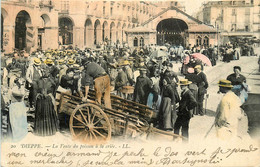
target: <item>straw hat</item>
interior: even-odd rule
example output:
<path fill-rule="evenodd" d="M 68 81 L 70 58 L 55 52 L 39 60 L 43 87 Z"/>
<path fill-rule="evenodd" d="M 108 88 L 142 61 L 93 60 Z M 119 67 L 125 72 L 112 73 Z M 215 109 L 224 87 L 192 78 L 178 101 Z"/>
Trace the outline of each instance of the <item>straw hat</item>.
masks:
<path fill-rule="evenodd" d="M 60 59 L 59 61 L 58 59 L 58 64 L 62 65 L 63 64 L 65 63 L 64 59 Z"/>
<path fill-rule="evenodd" d="M 80 68 L 80 65 L 78 64 L 73 64 L 73 68 L 78 69 Z"/>
<path fill-rule="evenodd" d="M 35 65 L 40 65 L 41 64 L 41 60 L 39 58 L 35 58 L 33 62 L 34 62 Z"/>
<path fill-rule="evenodd" d="M 197 65 L 193 68 L 196 69 L 201 69 L 201 65 Z"/>
<path fill-rule="evenodd" d="M 71 65 L 75 63 L 75 60 L 71 59 L 69 59 L 68 61 L 68 65 L 69 64 Z"/>
<path fill-rule="evenodd" d="M 48 52 L 47 54 L 46 52 L 46 57 L 49 58 L 51 58 L 51 54 Z"/>
<path fill-rule="evenodd" d="M 218 84 L 220 87 L 225 87 L 230 88 L 234 87 L 231 85 L 231 81 L 223 79 L 219 81 Z"/>
<path fill-rule="evenodd" d="M 179 85 L 188 85 L 192 83 L 192 82 L 187 79 L 181 79 L 178 84 Z"/>
<path fill-rule="evenodd" d="M 128 60 L 124 60 L 120 65 L 121 66 L 130 65 L 130 62 Z"/>
<path fill-rule="evenodd" d="M 53 60 L 51 59 L 47 59 L 43 62 L 48 65 L 49 64 L 53 64 Z"/>

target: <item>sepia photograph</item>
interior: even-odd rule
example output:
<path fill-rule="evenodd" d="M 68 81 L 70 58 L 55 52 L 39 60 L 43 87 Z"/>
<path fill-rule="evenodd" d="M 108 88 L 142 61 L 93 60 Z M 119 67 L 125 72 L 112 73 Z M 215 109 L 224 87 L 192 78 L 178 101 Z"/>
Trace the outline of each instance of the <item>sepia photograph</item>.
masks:
<path fill-rule="evenodd" d="M 0 167 L 77 167 L 106 166 L 139 167 L 150 166 L 154 167 L 171 166 L 229 167 L 260 166 L 260 0 L 128 0 L 17 0 L 1 0 L 1 146 Z"/>

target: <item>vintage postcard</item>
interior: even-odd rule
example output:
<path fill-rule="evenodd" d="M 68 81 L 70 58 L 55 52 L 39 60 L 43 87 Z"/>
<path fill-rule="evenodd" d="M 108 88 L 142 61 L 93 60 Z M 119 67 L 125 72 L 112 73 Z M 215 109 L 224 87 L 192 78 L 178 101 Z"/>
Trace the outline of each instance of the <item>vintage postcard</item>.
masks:
<path fill-rule="evenodd" d="M 136 166 L 140 167 L 147 166 L 159 167 L 164 166 L 260 166 L 260 0 L 198 0 L 148 1 L 54 0 L 1 0 L 1 7 L 1 167 L 49 167 Z"/>

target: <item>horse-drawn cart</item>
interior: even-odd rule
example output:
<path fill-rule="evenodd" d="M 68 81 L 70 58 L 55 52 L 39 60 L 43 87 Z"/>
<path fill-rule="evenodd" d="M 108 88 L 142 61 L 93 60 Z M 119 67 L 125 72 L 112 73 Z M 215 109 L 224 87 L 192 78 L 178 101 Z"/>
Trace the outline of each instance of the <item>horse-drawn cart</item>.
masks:
<path fill-rule="evenodd" d="M 112 109 L 104 107 L 103 105 L 100 105 L 95 102 L 95 92 L 90 90 L 88 97 L 88 102 L 82 104 L 81 98 L 69 94 L 57 92 L 60 94 L 60 98 L 56 101 L 60 104 L 58 106 L 58 110 L 60 113 L 62 112 L 70 116 L 69 126 L 71 134 L 74 140 L 78 140 L 84 143 L 91 144 L 104 143 L 111 139 L 111 136 L 131 137 L 132 138 L 138 137 L 146 135 L 146 139 L 147 138 L 156 134 L 166 135 L 171 137 L 171 139 L 182 138 L 180 135 L 176 135 L 172 132 L 168 132 L 160 130 L 156 128 L 152 127 L 152 122 L 154 115 L 152 109 L 144 105 L 112 95 L 111 96 Z"/>

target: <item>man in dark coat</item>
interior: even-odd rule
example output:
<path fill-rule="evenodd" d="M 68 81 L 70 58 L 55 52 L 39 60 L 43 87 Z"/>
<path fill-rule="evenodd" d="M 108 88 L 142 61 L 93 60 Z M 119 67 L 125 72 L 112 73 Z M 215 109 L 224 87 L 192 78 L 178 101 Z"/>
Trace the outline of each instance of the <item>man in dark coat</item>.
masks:
<path fill-rule="evenodd" d="M 120 66 L 119 66 L 118 70 L 118 74 L 115 80 L 115 89 L 119 92 L 117 92 L 119 96 L 125 98 L 124 94 L 121 92 L 122 88 L 127 85 L 128 81 L 127 75 L 123 70 L 124 67 Z"/>
<path fill-rule="evenodd" d="M 208 83 L 207 78 L 204 72 L 202 72 L 201 67 L 201 65 L 198 65 L 194 67 L 195 71 L 195 74 L 197 74 L 196 81 L 198 88 L 198 112 L 202 117 L 205 114 L 203 108 L 204 95 L 206 94 L 208 86 Z"/>
<path fill-rule="evenodd" d="M 176 122 L 175 121 L 174 132 L 175 134 L 179 134 L 180 129 L 182 126 L 182 136 L 188 138 L 189 138 L 189 123 L 192 116 L 192 111 L 196 106 L 196 101 L 192 93 L 189 89 L 188 86 L 191 82 L 186 79 L 181 79 L 183 80 L 180 80 L 179 84 L 181 87 L 182 92 L 181 95 L 181 100 L 179 103 L 179 110 L 177 114 L 178 116 Z"/>
<path fill-rule="evenodd" d="M 133 100 L 138 103 L 146 105 L 147 103 L 147 99 L 149 94 L 151 90 L 152 85 L 152 81 L 146 76 L 147 71 L 146 70 L 148 69 L 142 68 L 140 70 L 140 76 L 137 77 L 137 79 L 134 91 L 134 96 Z"/>

